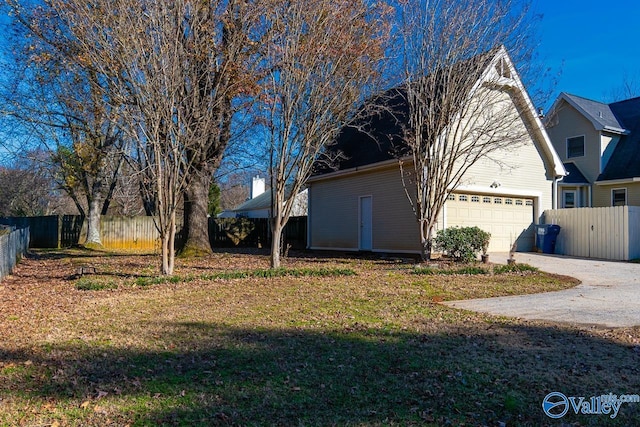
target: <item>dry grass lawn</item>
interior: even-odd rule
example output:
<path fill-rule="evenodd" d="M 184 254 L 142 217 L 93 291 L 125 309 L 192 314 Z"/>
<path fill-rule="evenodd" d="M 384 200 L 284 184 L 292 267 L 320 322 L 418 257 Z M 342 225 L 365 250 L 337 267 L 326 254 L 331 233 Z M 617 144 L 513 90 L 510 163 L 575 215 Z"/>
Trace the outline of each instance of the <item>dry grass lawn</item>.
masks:
<path fill-rule="evenodd" d="M 277 277 L 267 277 L 268 258 L 261 253 L 220 252 L 206 258 L 179 260 L 175 278 L 167 281 L 156 278 L 158 256 L 69 251 L 41 251 L 24 260 L 0 285 L 0 425 L 48 426 L 161 425 L 333 425 L 344 426 L 397 425 L 561 425 L 542 413 L 541 401 L 551 390 L 586 397 L 608 393 L 640 394 L 640 329 L 600 328 L 502 318 L 456 310 L 438 303 L 445 300 L 558 290 L 576 285 L 573 279 L 529 271 L 498 274 L 416 274 L 412 265 L 393 260 L 291 257 Z M 640 425 L 640 404 L 623 404 L 618 417 L 567 414 L 561 421 L 568 425 Z M 75 275 L 80 266 L 96 267 L 95 274 Z"/>

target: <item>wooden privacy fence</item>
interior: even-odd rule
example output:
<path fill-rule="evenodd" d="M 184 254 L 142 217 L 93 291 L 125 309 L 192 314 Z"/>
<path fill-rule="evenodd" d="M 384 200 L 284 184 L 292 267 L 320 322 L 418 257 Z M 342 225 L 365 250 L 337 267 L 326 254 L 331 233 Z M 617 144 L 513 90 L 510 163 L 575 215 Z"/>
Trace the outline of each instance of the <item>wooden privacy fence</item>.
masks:
<path fill-rule="evenodd" d="M 29 227 L 31 236 L 29 247 L 36 248 L 58 248 L 71 246 L 78 243 L 82 227 L 83 219 L 81 216 L 71 215 L 60 215 L 57 216 L 17 217 L 6 217 L 0 218 L 0 224 L 22 228 Z"/>
<path fill-rule="evenodd" d="M 640 258 L 640 207 L 632 206 L 615 206 L 617 207 L 585 208 L 547 210 L 544 214 L 545 224 L 558 224 L 561 228 L 556 242 L 555 253 L 564 255 L 614 260 L 628 260 Z"/>
<path fill-rule="evenodd" d="M 0 280 L 12 272 L 13 269 L 21 257 L 26 254 L 29 244 L 30 231 L 28 227 L 26 228 L 14 229 L 8 233 L 0 235 Z"/>
<path fill-rule="evenodd" d="M 145 216 L 131 217 L 101 216 L 101 236 L 104 247 L 111 250 L 158 251 L 160 247 L 159 234 L 155 226 L 153 218 Z M 83 229 L 83 220 L 81 216 L 66 215 L 22 218 L 0 218 L 0 224 L 31 227 L 32 233 L 31 248 L 56 248 L 73 246 L 81 242 L 81 235 L 87 231 Z M 209 238 L 212 247 L 241 247 L 268 248 L 271 240 L 269 220 L 265 218 L 250 219 L 240 218 L 229 218 L 223 219 L 209 218 Z M 284 245 L 296 249 L 306 249 L 307 225 L 306 217 L 292 217 L 284 230 Z M 184 245 L 185 233 L 180 224 L 176 237 L 176 247 L 180 248 Z"/>

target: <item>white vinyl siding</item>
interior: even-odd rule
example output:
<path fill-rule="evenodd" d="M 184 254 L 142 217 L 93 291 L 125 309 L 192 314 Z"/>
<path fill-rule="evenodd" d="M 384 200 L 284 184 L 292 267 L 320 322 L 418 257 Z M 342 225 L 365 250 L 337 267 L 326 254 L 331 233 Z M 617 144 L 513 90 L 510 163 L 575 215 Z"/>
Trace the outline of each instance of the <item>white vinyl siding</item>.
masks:
<path fill-rule="evenodd" d="M 320 249 L 343 249 L 358 250 L 358 205 L 360 196 L 371 195 L 373 200 L 373 251 L 416 252 L 420 250 L 419 228 L 403 187 L 398 166 L 394 165 L 384 169 L 365 171 L 310 182 L 310 247 Z M 531 228 L 545 209 L 551 209 L 553 164 L 545 164 L 541 156 L 542 150 L 538 150 L 530 137 L 526 135 L 521 143 L 491 153 L 491 159 L 483 158 L 469 168 L 456 192 L 461 193 L 456 202 L 465 202 L 478 208 L 498 206 L 507 209 L 519 209 L 524 212 L 527 219 L 518 224 L 523 230 Z M 439 217 L 439 228 L 447 226 L 448 208 L 446 203 L 444 211 Z M 525 123 L 520 119 L 514 126 L 520 127 L 513 132 L 528 135 Z M 508 93 L 502 92 L 502 101 L 511 102 Z M 526 250 L 532 241 L 519 246 L 519 250 Z M 483 197 L 491 197 L 493 203 L 483 203 Z M 482 228 L 483 219 L 479 218 L 477 224 Z M 517 108 L 511 103 L 511 107 L 515 113 Z M 508 207 L 507 200 L 512 200 Z"/>
<path fill-rule="evenodd" d="M 626 188 L 626 204 L 630 206 L 640 206 L 640 183 L 637 182 L 633 183 L 618 184 L 606 185 L 593 185 L 593 207 L 603 207 L 612 206 L 612 190 L 615 189 Z"/>

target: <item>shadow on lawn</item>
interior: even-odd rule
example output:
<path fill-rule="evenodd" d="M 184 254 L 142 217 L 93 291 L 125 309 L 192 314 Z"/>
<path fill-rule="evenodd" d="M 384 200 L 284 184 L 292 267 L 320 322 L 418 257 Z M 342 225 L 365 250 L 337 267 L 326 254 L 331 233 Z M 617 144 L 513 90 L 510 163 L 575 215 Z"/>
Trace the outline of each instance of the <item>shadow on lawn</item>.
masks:
<path fill-rule="evenodd" d="M 0 394 L 59 401 L 71 398 L 81 402 L 105 393 L 111 398 L 127 400 L 126 408 L 109 415 L 111 422 L 138 425 L 357 425 L 499 425 L 560 425 L 561 421 L 575 425 L 638 425 L 640 421 L 640 404 L 623 404 L 616 420 L 604 415 L 576 415 L 571 412 L 556 422 L 542 413 L 541 401 L 548 392 L 557 391 L 570 396 L 590 396 L 604 394 L 640 394 L 639 356 L 633 349 L 567 329 L 553 327 L 515 326 L 495 324 L 484 329 L 458 328 L 445 334 L 423 334 L 360 329 L 356 326 L 337 331 L 321 333 L 297 330 L 247 330 L 211 324 L 187 323 L 169 323 L 161 325 L 166 334 L 157 340 L 167 351 L 139 351 L 87 344 L 80 342 L 21 352 L 0 349 L 0 362 L 26 367 L 9 376 L 1 374 Z"/>

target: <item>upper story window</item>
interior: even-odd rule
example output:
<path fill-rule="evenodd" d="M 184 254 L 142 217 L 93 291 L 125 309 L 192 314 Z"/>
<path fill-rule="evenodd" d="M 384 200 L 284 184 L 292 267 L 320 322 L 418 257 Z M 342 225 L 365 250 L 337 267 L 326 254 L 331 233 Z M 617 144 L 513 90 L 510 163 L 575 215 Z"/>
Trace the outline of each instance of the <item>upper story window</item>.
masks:
<path fill-rule="evenodd" d="M 612 206 L 623 206 L 627 204 L 627 192 L 626 188 L 621 188 L 623 189 L 613 189 L 612 192 Z"/>
<path fill-rule="evenodd" d="M 584 143 L 585 141 L 584 136 L 579 136 L 575 137 L 567 138 L 567 157 L 569 158 L 580 157 L 584 156 L 585 150 Z"/>

